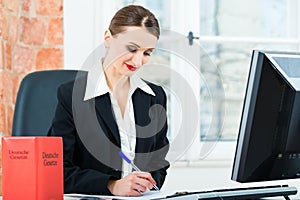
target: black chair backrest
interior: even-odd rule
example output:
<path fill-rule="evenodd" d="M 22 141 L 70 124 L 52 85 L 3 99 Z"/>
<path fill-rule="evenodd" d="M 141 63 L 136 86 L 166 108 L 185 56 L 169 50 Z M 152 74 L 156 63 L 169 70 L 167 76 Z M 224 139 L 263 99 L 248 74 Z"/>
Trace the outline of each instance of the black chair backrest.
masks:
<path fill-rule="evenodd" d="M 76 70 L 47 70 L 43 71 L 39 71 L 31 73 L 25 76 L 21 83 L 18 91 L 14 114 L 12 132 L 12 136 L 47 136 L 50 127 L 53 119 L 57 104 L 57 89 L 62 83 L 74 80 L 78 71 Z"/>

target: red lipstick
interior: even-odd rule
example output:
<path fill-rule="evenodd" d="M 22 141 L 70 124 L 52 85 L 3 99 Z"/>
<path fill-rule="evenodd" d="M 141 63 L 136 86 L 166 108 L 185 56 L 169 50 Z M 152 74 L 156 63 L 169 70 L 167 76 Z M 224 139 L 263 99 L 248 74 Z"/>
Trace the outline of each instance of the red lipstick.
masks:
<path fill-rule="evenodd" d="M 133 66 L 126 63 L 125 62 L 126 67 L 131 71 L 135 71 L 137 68 Z"/>

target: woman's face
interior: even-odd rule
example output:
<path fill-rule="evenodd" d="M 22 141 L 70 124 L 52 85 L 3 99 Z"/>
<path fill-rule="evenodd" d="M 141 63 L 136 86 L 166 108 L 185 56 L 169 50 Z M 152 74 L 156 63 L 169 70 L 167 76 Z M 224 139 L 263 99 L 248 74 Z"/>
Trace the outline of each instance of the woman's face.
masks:
<path fill-rule="evenodd" d="M 150 33 L 145 29 L 141 27 L 127 27 L 125 31 L 119 34 L 112 36 L 109 31 L 105 31 L 105 42 L 107 49 L 107 53 L 105 59 L 108 67 L 112 67 L 114 71 L 118 73 L 119 75 L 123 75 L 130 76 L 142 66 L 147 63 L 151 55 L 151 54 L 155 47 L 157 40 L 156 36 Z"/>

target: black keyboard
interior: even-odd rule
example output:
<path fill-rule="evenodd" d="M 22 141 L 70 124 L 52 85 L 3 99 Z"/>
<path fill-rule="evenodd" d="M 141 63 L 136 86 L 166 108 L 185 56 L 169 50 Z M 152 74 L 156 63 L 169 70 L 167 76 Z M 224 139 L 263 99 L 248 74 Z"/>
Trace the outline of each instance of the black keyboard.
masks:
<path fill-rule="evenodd" d="M 217 200 L 230 200 L 238 200 L 253 199 L 257 199 L 269 197 L 275 197 L 280 196 L 286 198 L 284 199 L 289 199 L 289 195 L 295 195 L 297 192 L 297 188 L 293 186 L 283 185 L 274 185 L 270 186 L 262 186 L 256 187 L 240 188 L 236 188 L 222 189 L 206 191 L 194 192 L 178 192 L 175 194 L 167 197 L 167 198 L 180 199 L 184 199 L 181 197 L 186 196 L 191 196 L 195 197 L 190 199 L 198 198 L 199 200 L 204 199 Z"/>

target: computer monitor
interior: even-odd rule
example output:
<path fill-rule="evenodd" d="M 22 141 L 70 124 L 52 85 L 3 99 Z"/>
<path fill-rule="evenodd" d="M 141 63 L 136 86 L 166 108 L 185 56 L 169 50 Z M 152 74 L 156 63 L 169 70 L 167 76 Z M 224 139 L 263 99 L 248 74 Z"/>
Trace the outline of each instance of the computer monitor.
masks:
<path fill-rule="evenodd" d="M 244 102 L 237 143 L 232 175 L 232 180 L 240 182 L 250 182 L 265 181 L 300 178 L 300 52 L 272 52 L 253 50 L 250 69 Z"/>

